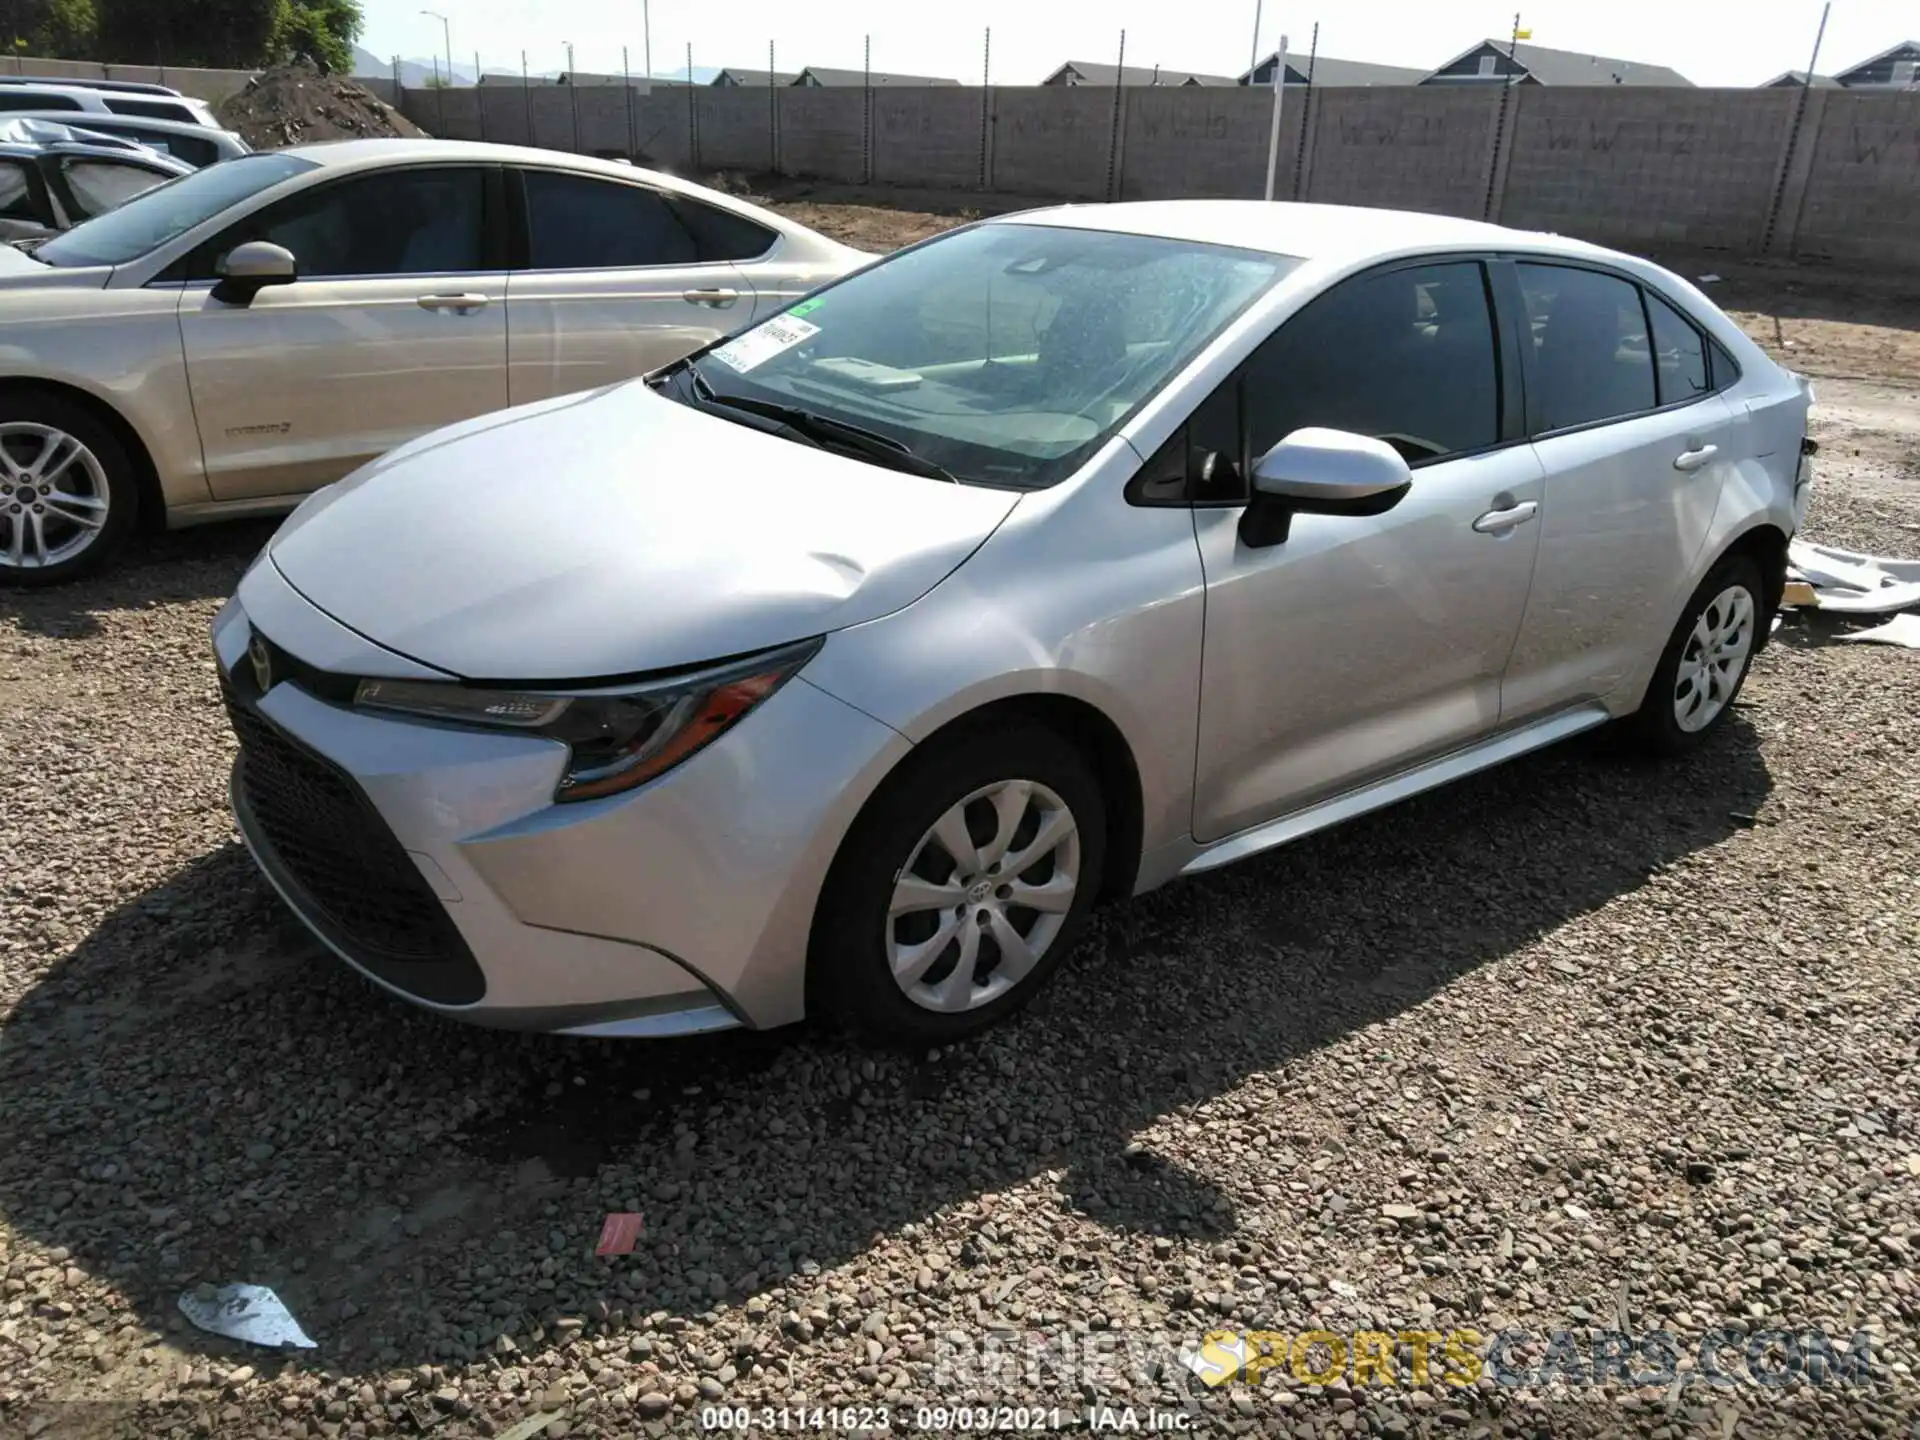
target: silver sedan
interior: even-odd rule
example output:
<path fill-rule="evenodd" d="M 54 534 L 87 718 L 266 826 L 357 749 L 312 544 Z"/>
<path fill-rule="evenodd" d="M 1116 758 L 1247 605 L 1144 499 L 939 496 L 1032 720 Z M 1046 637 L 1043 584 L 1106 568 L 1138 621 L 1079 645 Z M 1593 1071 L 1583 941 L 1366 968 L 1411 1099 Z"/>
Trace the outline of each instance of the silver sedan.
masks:
<path fill-rule="evenodd" d="M 1308 206 L 1182 202 L 1046 210 L 975 225 L 901 252 L 642 380 L 526 405 L 425 436 L 308 500 L 265 549 L 214 626 L 221 682 L 241 743 L 232 792 L 243 836 L 289 905 L 350 964 L 396 994 L 464 1020 L 588 1035 L 663 1035 L 835 1013 L 889 1040 L 939 1044 L 1004 1018 L 1064 961 L 1092 905 L 1227 863 L 1609 722 L 1654 751 L 1684 752 L 1722 728 L 1781 597 L 1787 548 L 1810 485 L 1806 382 L 1775 365 L 1693 286 L 1651 263 L 1570 240 L 1438 217 Z"/>
<path fill-rule="evenodd" d="M 176 527 L 245 514 L 277 513 L 392 447 L 453 421 L 641 374 L 704 345 L 872 258 L 763 209 L 673 178 L 609 161 L 520 148 L 431 140 L 360 140 L 244 155 L 165 185 L 29 251 L 0 248 L 0 587 L 59 582 L 104 564 L 140 521 Z"/>

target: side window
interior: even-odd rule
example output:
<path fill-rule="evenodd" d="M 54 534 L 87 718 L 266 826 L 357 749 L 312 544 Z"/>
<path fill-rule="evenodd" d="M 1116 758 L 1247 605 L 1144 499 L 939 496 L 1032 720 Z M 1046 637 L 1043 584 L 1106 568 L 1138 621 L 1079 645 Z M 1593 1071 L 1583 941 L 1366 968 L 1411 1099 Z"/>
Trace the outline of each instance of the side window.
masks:
<path fill-rule="evenodd" d="M 198 249 L 188 262 L 187 279 L 217 279 L 219 260 L 241 242 L 262 240 L 281 245 L 295 255 L 300 279 L 479 272 L 484 266 L 484 171 L 478 168 L 393 170 L 317 186 L 248 217 Z"/>
<path fill-rule="evenodd" d="M 1702 334 L 1666 302 L 1648 291 L 1646 297 L 1651 323 L 1659 404 L 1670 405 L 1698 398 L 1710 391 L 1707 355 Z"/>
<path fill-rule="evenodd" d="M 0 219 L 40 222 L 42 218 L 26 166 L 16 161 L 0 161 Z"/>
<path fill-rule="evenodd" d="M 1294 430 L 1316 425 L 1384 439 L 1414 465 L 1492 446 L 1500 439 L 1500 378 L 1495 332 L 1483 269 L 1478 262 L 1454 262 L 1396 269 L 1347 280 L 1284 323 L 1248 363 L 1244 391 L 1249 458 L 1257 457 Z"/>
<path fill-rule="evenodd" d="M 776 237 L 772 231 L 747 219 L 705 204 L 676 196 L 671 206 L 693 237 L 699 260 L 705 262 L 745 261 L 758 258 L 771 247 Z"/>
<path fill-rule="evenodd" d="M 699 260 L 693 237 L 661 195 L 642 186 L 549 171 L 529 170 L 523 173 L 530 243 L 529 268 L 536 270 L 598 269 L 690 264 Z"/>
<path fill-rule="evenodd" d="M 196 115 L 189 107 L 163 100 L 148 100 L 115 96 L 105 100 L 108 111 L 118 114 L 189 123 L 197 123 Z"/>
<path fill-rule="evenodd" d="M 86 217 L 98 216 L 173 177 L 143 167 L 102 160 L 72 159 L 63 162 L 62 174 L 77 206 Z"/>
<path fill-rule="evenodd" d="M 1534 375 L 1539 393 L 1539 429 L 1553 430 L 1637 414 L 1654 408 L 1657 402 L 1653 356 L 1638 287 L 1617 277 L 1574 267 L 1521 263 L 1516 267 L 1528 314 L 1535 352 Z"/>

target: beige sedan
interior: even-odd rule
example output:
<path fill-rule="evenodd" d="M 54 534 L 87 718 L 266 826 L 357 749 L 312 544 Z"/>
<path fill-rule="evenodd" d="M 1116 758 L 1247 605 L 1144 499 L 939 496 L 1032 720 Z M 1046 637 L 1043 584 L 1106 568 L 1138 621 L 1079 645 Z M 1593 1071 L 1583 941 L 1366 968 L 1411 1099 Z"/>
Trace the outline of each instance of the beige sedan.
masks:
<path fill-rule="evenodd" d="M 192 174 L 50 241 L 0 251 L 0 586 L 55 583 L 104 564 L 141 519 L 174 527 L 247 514 L 276 513 L 400 443 L 457 420 L 630 378 L 676 359 L 873 258 L 735 198 L 616 162 L 506 146 L 423 140 L 364 140 L 248 155 Z"/>

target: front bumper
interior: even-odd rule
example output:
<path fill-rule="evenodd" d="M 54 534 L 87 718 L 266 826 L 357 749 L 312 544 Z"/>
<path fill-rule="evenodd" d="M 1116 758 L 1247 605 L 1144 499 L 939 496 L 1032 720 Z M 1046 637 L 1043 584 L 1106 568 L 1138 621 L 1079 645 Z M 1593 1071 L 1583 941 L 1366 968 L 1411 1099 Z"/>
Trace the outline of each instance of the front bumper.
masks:
<path fill-rule="evenodd" d="M 233 781 L 236 821 L 261 870 L 308 927 L 360 973 L 412 1002 L 471 1023 L 581 1035 L 658 1036 L 784 1024 L 804 1015 L 806 955 L 814 903 L 840 839 L 870 791 L 909 747 L 896 733 L 797 677 L 727 735 L 667 774 L 627 795 L 561 806 L 551 803 L 566 751 L 554 741 L 371 714 L 317 694 L 327 676 L 300 674 L 258 690 L 247 655 L 257 612 L 279 652 L 337 675 L 392 673 L 413 665 L 336 626 L 261 562 L 215 621 L 214 638 L 223 691 L 243 745 Z"/>

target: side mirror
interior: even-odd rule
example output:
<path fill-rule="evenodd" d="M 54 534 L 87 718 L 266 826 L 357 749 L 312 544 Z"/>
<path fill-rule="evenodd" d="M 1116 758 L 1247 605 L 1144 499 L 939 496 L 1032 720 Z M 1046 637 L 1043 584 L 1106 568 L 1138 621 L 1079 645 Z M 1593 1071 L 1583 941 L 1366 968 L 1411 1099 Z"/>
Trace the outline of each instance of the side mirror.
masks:
<path fill-rule="evenodd" d="M 284 247 L 266 241 L 250 241 L 235 247 L 220 264 L 221 278 L 212 291 L 213 297 L 221 302 L 241 306 L 249 305 L 261 289 L 273 286 L 291 284 L 297 279 L 297 263 L 294 255 Z"/>
<path fill-rule="evenodd" d="M 1292 516 L 1298 512 L 1344 516 L 1374 516 L 1392 509 L 1412 487 L 1412 474 L 1405 458 L 1384 441 L 1344 431 L 1314 427 L 1294 431 L 1254 462 L 1250 501 L 1240 521 L 1240 540 L 1253 548 L 1281 544 L 1288 538 Z"/>

